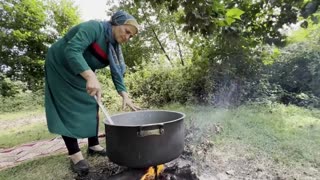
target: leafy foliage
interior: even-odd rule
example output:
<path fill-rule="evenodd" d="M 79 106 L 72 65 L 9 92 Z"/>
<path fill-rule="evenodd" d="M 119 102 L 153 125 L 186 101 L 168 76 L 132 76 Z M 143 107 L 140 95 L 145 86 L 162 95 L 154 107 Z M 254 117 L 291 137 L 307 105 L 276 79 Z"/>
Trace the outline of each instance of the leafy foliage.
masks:
<path fill-rule="evenodd" d="M 129 1 L 123 1 L 121 0 L 118 9 L 125 10 L 137 18 L 138 22 L 142 25 L 140 31 L 137 37 L 135 37 L 133 41 L 123 46 L 131 48 L 125 48 L 124 54 L 126 57 L 126 61 L 131 68 L 133 64 L 139 66 L 143 62 L 159 62 L 162 55 L 165 56 L 167 62 L 173 66 L 176 65 L 184 65 L 190 48 L 188 42 L 190 42 L 190 37 L 184 33 L 182 33 L 182 26 L 177 23 L 180 16 L 184 16 L 182 12 L 169 12 L 164 5 L 153 7 L 151 5 L 148 1 L 140 1 L 136 3 Z"/>
<path fill-rule="evenodd" d="M 180 21 L 181 23 L 186 24 L 183 29 L 192 33 L 199 32 L 205 35 L 210 35 L 221 32 L 221 30 L 227 29 L 235 32 L 244 37 L 253 39 L 256 42 L 264 42 L 282 45 L 284 44 L 285 36 L 281 34 L 278 30 L 284 26 L 282 25 L 288 25 L 292 23 L 297 23 L 300 11 L 305 12 L 309 15 L 315 12 L 314 9 L 306 11 L 307 4 L 303 0 L 287 1 L 289 0 L 267 1 L 230 0 L 222 1 L 216 0 L 210 1 L 200 0 L 202 1 L 168 0 L 152 0 L 151 3 L 154 6 L 158 6 L 158 4 L 165 4 L 169 10 L 174 11 L 182 8 L 186 16 L 181 16 Z M 318 5 L 317 1 L 314 1 L 314 5 L 311 7 L 317 7 Z"/>
<path fill-rule="evenodd" d="M 53 43 L 53 39 L 47 39 L 47 36 L 40 29 L 45 26 L 46 15 L 43 2 L 32 0 L 16 1 L 10 0 L 8 1 L 1 1 L 1 6 L 3 7 L 0 12 L 0 16 L 2 20 L 0 23 L 1 30 L 0 37 L 0 42 L 3 50 L 0 52 L 1 66 L 1 71 L 14 80 L 28 81 L 31 84 L 37 85 L 38 82 L 33 82 L 39 80 L 42 76 L 41 71 L 42 73 L 43 60 L 45 56 L 46 47 L 43 42 Z"/>
<path fill-rule="evenodd" d="M 42 87 L 44 73 L 43 70 L 44 61 L 48 45 L 52 44 L 60 34 L 64 33 L 66 29 L 73 25 L 78 21 L 78 17 L 75 15 L 76 10 L 67 0 L 46 2 L 38 0 L 8 0 L 6 1 L 0 0 L 0 16 L 1 20 L 0 25 L 1 30 L 0 35 L 0 43 L 2 50 L 0 53 L 0 71 L 12 80 L 19 80 L 28 84 L 28 88 L 35 90 Z"/>
<path fill-rule="evenodd" d="M 126 1 L 121 4 L 123 8 L 127 9 L 136 16 L 147 25 L 143 32 L 152 36 L 152 30 L 157 29 L 159 34 L 172 34 L 169 27 L 173 23 L 179 23 L 178 27 L 192 34 L 188 42 L 183 40 L 183 46 L 190 49 L 192 53 L 187 68 L 173 67 L 169 68 L 162 64 L 157 68 L 144 67 L 144 71 L 131 74 L 135 82 L 128 81 L 134 96 L 142 98 L 142 102 L 147 102 L 151 104 L 164 104 L 171 101 L 186 102 L 190 101 L 217 104 L 241 103 L 248 101 L 270 102 L 281 101 L 282 97 L 291 94 L 281 83 L 271 81 L 271 78 L 276 78 L 279 72 L 285 72 L 271 65 L 280 58 L 283 52 L 281 48 L 273 46 L 266 46 L 265 43 L 280 45 L 286 45 L 286 34 L 282 34 L 279 30 L 285 25 L 299 22 L 299 11 L 304 12 L 309 1 L 300 0 L 294 1 L 211 1 L 166 1 L 161 1 Z M 187 73 L 196 73 L 192 80 L 188 79 Z M 180 91 L 180 83 L 184 85 L 187 93 Z M 286 79 L 289 73 L 277 78 Z M 310 11 L 308 15 L 314 16 L 315 11 Z M 298 94 L 294 94 L 295 98 L 302 97 Z M 288 82 L 293 81 L 296 77 L 292 77 Z M 179 94 L 182 96 L 175 96 L 171 94 Z M 177 73 L 182 74 L 181 78 Z M 299 71 L 304 71 L 299 67 Z M 201 69 L 198 73 L 196 69 Z M 313 74 L 308 77 L 313 78 Z"/>
<path fill-rule="evenodd" d="M 201 103 L 205 97 L 205 89 L 201 89 L 205 86 L 206 80 L 202 72 L 206 66 L 205 63 L 200 66 L 191 66 L 193 65 L 185 66 L 173 67 L 163 64 L 160 66 L 153 63 L 144 64 L 143 68 L 136 71 L 127 73 L 125 78 L 127 87 L 128 87 L 130 95 L 134 98 L 137 103 L 144 107 L 157 106 L 161 106 L 171 102 L 188 103 Z M 121 104 L 121 100 L 114 88 L 114 86 L 110 78 L 110 70 L 99 70 L 99 80 L 103 86 L 103 100 L 105 105 L 112 111 L 120 110 Z"/>
<path fill-rule="evenodd" d="M 288 102 L 302 105 L 309 105 L 320 106 L 320 93 L 319 89 L 320 69 L 320 55 L 318 49 L 320 48 L 318 44 L 319 36 L 316 39 L 313 35 L 313 40 L 311 40 L 304 42 L 293 44 L 289 46 L 282 50 L 282 54 L 279 58 L 278 62 L 272 66 L 273 70 L 271 73 L 272 75 L 270 81 L 274 83 L 278 83 L 285 91 L 289 93 L 286 98 Z M 317 33 L 318 31 L 313 32 Z"/>
<path fill-rule="evenodd" d="M 26 88 L 25 84 L 20 81 L 12 81 L 4 75 L 0 73 L 0 97 L 2 96 L 7 97 L 14 96 L 19 93 L 21 93 L 21 91 L 26 90 Z"/>
<path fill-rule="evenodd" d="M 146 105 L 163 105 L 170 102 L 177 102 L 186 103 L 193 102 L 220 105 L 237 104 L 249 101 L 269 102 L 282 101 L 284 97 L 289 96 L 290 102 L 297 104 L 316 104 L 320 93 L 317 87 L 319 76 L 319 64 L 317 50 L 317 40 L 307 39 L 308 35 L 319 27 L 315 22 L 319 16 L 316 12 L 319 4 L 315 1 L 306 1 L 300 0 L 290 1 L 286 0 L 274 1 L 221 1 L 217 0 L 209 1 L 162 0 L 140 1 L 120 1 L 118 6 L 113 6 L 112 10 L 123 9 L 135 16 L 141 25 L 140 34 L 122 47 L 129 71 L 126 75 L 126 82 L 132 95 L 138 101 Z M 3 96 L 12 96 L 27 89 L 35 90 L 42 86 L 43 72 L 43 64 L 47 47 L 67 31 L 69 27 L 78 22 L 77 8 L 73 6 L 71 1 L 65 0 L 40 2 L 39 0 L 10 0 L 0 2 L 3 7 L 0 11 L 2 17 L 0 39 L 3 50 L 0 54 L 2 79 L 5 80 L 1 84 Z M 99 79 L 104 88 L 104 101 L 108 107 L 120 106 L 120 101 L 111 81 L 109 70 L 100 70 Z M 285 26 L 304 19 L 308 26 L 302 25 L 309 28 L 303 33 L 298 34 L 296 40 L 286 39 L 286 35 L 278 31 Z M 19 85 L 19 81 L 27 83 L 28 87 L 24 89 Z M 266 44 L 288 46 L 285 48 Z M 304 40 L 301 44 L 287 44 L 299 42 Z"/>
<path fill-rule="evenodd" d="M 44 93 L 41 91 L 34 92 L 28 91 L 24 92 L 21 92 L 14 95 L 16 96 L 1 96 L 0 94 L 0 111 L 1 113 L 8 112 L 12 112 L 25 111 L 34 110 L 38 108 L 42 108 L 44 105 Z"/>
<path fill-rule="evenodd" d="M 74 5 L 73 1 L 67 0 L 62 0 L 58 1 L 49 1 L 48 3 L 48 7 L 51 12 L 49 18 L 55 21 L 50 25 L 58 32 L 60 36 L 64 35 L 70 28 L 72 26 L 79 23 L 80 22 L 78 8 Z"/>

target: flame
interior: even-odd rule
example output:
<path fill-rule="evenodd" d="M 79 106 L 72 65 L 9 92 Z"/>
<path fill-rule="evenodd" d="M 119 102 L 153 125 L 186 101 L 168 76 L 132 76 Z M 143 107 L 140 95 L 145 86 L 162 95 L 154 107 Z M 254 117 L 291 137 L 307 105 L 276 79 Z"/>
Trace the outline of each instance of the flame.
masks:
<path fill-rule="evenodd" d="M 155 180 L 155 169 L 152 165 L 152 167 L 149 167 L 146 173 L 147 174 L 144 174 L 140 180 Z M 157 168 L 157 176 L 159 176 L 164 170 L 164 165 L 162 164 L 163 165 L 158 165 Z"/>

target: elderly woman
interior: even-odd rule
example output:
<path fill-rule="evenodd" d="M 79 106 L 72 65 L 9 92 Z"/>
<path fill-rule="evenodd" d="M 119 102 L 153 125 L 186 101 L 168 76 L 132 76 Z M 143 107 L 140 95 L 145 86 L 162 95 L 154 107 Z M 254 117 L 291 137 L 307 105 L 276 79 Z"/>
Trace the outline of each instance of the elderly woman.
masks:
<path fill-rule="evenodd" d="M 74 27 L 61 39 L 55 43 L 49 48 L 45 64 L 45 105 L 48 128 L 51 133 L 62 135 L 70 156 L 72 170 L 77 173 L 82 174 L 88 173 L 89 168 L 88 164 L 84 159 L 78 145 L 77 138 L 88 138 L 88 155 L 106 155 L 105 149 L 99 145 L 97 134 L 98 134 L 98 107 L 95 96 L 99 102 L 101 98 L 101 86 L 94 72 L 109 65 L 113 82 L 117 91 L 123 99 L 123 108 L 127 105 L 134 110 L 139 109 L 132 102 L 127 93 L 123 78 L 125 70 L 125 65 L 121 49 L 119 44 L 126 42 L 138 32 L 138 24 L 134 17 L 123 11 L 117 11 L 108 22 L 90 21 L 84 22 Z"/>

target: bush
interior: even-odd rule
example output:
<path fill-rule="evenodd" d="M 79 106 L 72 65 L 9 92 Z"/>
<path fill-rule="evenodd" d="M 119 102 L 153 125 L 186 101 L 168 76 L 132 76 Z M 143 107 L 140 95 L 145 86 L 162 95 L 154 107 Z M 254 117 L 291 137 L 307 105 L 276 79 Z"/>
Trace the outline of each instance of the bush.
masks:
<path fill-rule="evenodd" d="M 97 71 L 99 72 L 97 73 L 99 81 L 102 87 L 102 101 L 103 103 L 110 112 L 115 112 L 120 110 L 122 105 L 122 99 L 117 92 L 111 78 L 111 74 L 109 69 L 107 68 Z"/>
<path fill-rule="evenodd" d="M 289 61 L 279 63 L 274 66 L 274 73 L 272 78 L 272 82 L 275 82 L 280 84 L 282 88 L 289 92 L 298 94 L 304 92 L 310 92 L 316 96 L 320 97 L 320 90 L 319 86 L 320 82 L 320 58 L 319 60 L 320 54 L 317 52 L 311 54 L 305 53 L 301 53 L 299 56 L 289 59 Z"/>
<path fill-rule="evenodd" d="M 0 111 L 1 113 L 6 112 L 13 112 L 24 111 L 33 110 L 39 108 L 43 108 L 44 106 L 44 95 L 43 91 L 32 92 L 30 91 L 25 91 L 27 92 L 22 92 L 13 96 L 6 97 L 2 96 L 0 96 Z"/>
<path fill-rule="evenodd" d="M 15 96 L 15 95 L 20 93 L 26 90 L 27 89 L 26 85 L 27 84 L 20 81 L 11 81 L 10 78 L 6 77 L 4 74 L 0 73 L 0 96 L 6 97 Z"/>
<path fill-rule="evenodd" d="M 270 75 L 269 81 L 273 84 L 278 84 L 282 88 L 284 92 L 280 98 L 280 102 L 287 104 L 294 104 L 300 106 L 305 106 L 320 107 L 320 90 L 319 86 L 320 82 L 320 54 L 318 50 L 320 47 L 318 44 L 311 41 L 307 41 L 309 42 L 304 42 L 290 45 L 282 50 L 282 54 L 272 66 L 269 70 L 271 77 Z"/>
<path fill-rule="evenodd" d="M 205 78 L 203 75 L 203 69 L 198 66 L 192 66 L 190 65 L 173 67 L 164 65 L 155 65 L 151 63 L 136 71 L 127 73 L 125 79 L 128 91 L 138 104 L 142 106 L 161 106 L 171 102 L 187 103 L 188 102 L 199 102 L 202 94 L 204 94 L 203 89 L 205 82 Z M 110 72 L 99 73 L 108 75 L 99 76 L 100 81 L 104 84 L 104 102 L 110 107 L 115 106 L 120 106 L 121 102 L 119 100 L 110 77 Z"/>

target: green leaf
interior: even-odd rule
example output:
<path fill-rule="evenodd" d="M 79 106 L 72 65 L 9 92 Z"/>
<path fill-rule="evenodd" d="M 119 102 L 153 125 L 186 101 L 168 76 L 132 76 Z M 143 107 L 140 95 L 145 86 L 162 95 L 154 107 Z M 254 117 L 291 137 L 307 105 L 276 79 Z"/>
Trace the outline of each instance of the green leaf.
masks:
<path fill-rule="evenodd" d="M 231 25 L 234 21 L 235 23 L 235 19 L 230 17 L 226 17 L 226 19 L 225 20 L 228 25 Z"/>
<path fill-rule="evenodd" d="M 273 50 L 273 55 L 272 53 L 270 59 L 271 59 L 269 63 L 267 64 L 271 64 L 275 61 L 274 60 L 278 58 L 281 53 L 279 49 L 280 48 L 275 47 Z"/>
<path fill-rule="evenodd" d="M 216 19 L 216 24 L 217 22 L 218 26 L 223 27 L 228 25 L 225 20 L 226 19 L 218 19 L 217 21 Z"/>
<path fill-rule="evenodd" d="M 228 9 L 226 15 L 227 18 L 232 18 L 241 20 L 241 17 L 240 16 L 245 13 L 243 12 L 245 11 L 243 11 L 238 8 L 231 8 L 233 9 Z"/>
<path fill-rule="evenodd" d="M 281 52 L 280 52 L 279 48 L 274 48 L 273 51 L 273 55 L 274 57 L 278 57 L 279 56 Z"/>

